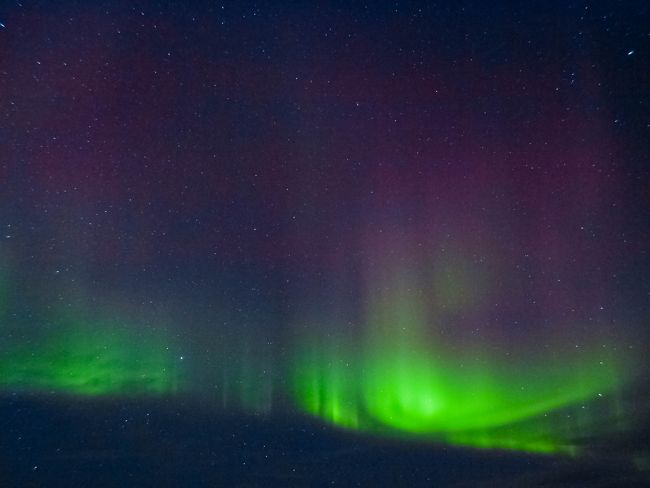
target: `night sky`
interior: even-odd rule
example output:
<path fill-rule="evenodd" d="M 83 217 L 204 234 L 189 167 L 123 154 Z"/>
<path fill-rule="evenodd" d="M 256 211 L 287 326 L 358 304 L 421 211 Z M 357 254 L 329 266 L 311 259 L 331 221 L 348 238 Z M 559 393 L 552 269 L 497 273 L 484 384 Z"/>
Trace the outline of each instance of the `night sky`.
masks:
<path fill-rule="evenodd" d="M 650 482 L 650 391 L 648 384 L 650 266 L 650 7 L 644 1 L 242 2 L 184 1 L 27 1 L 0 1 L 0 481 L 5 486 L 342 486 L 430 486 L 609 486 Z"/>

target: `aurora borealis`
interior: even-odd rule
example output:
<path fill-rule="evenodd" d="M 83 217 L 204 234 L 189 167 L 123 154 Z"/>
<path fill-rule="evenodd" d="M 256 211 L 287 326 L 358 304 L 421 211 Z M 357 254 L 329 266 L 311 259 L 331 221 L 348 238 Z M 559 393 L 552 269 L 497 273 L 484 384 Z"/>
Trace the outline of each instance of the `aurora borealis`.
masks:
<path fill-rule="evenodd" d="M 642 2 L 501 2 L 349 3 L 108 1 L 12 2 L 0 6 L 0 401 L 6 420 L 0 473 L 23 473 L 16 485 L 39 486 L 33 467 L 58 458 L 61 438 L 76 439 L 75 426 L 54 427 L 42 461 L 31 461 L 26 439 L 20 419 L 26 410 L 38 426 L 41 407 L 55 416 L 79 411 L 79 430 L 94 435 L 79 445 L 99 445 L 118 431 L 119 454 L 96 448 L 106 459 L 172 459 L 177 449 L 200 484 L 232 464 L 245 471 L 213 485 L 256 485 L 272 471 L 275 486 L 314 486 L 326 479 L 366 481 L 386 452 L 425 453 L 419 471 L 396 460 L 394 486 L 429 486 L 431 459 L 441 459 L 455 477 L 454 459 L 488 455 L 466 471 L 481 478 L 495 460 L 566 463 L 569 471 L 608 457 L 615 469 L 647 475 L 650 398 L 647 375 L 650 224 L 650 120 L 649 7 Z M 330 468 L 347 454 L 369 460 L 359 475 Z M 223 462 L 225 446 L 243 455 L 236 463 Z M 301 439 L 293 451 L 280 443 L 294 435 Z M 537 486 L 524 477 L 502 486 Z M 115 408 L 120 427 L 110 426 L 109 408 Z M 243 432 L 267 429 L 274 434 L 247 437 Z M 262 468 L 270 455 L 277 467 Z M 20 463 L 9 454 L 26 452 Z"/>
<path fill-rule="evenodd" d="M 294 365 L 296 399 L 305 411 L 344 427 L 375 432 L 400 433 L 473 446 L 520 449 L 540 452 L 575 451 L 569 436 L 579 434 L 581 419 L 588 419 L 594 409 L 601 415 L 606 403 L 605 413 L 612 414 L 616 402 L 609 399 L 628 378 L 631 364 L 599 342 L 584 342 L 568 351 L 559 351 L 560 346 L 540 352 L 529 352 L 524 359 L 517 350 L 511 354 L 507 345 L 482 342 L 479 347 L 464 339 L 462 350 L 443 335 L 445 320 L 439 309 L 463 301 L 465 310 L 471 307 L 462 286 L 458 283 L 439 293 L 447 297 L 443 302 L 427 301 L 422 297 L 438 295 L 434 288 L 447 285 L 436 278 L 429 287 L 409 278 L 410 273 L 395 271 L 396 278 L 382 286 L 381 280 L 365 302 L 369 305 L 358 343 L 352 345 L 343 337 L 312 337 Z M 576 422 L 550 421 L 546 417 L 577 406 Z M 401 261 L 399 268 L 409 268 Z M 382 273 L 391 267 L 381 266 Z"/>
<path fill-rule="evenodd" d="M 29 348 L 19 344 L 8 347 L 0 363 L 1 382 L 4 389 L 44 392 L 52 391 L 75 395 L 88 396 L 106 395 L 163 394 L 176 391 L 179 381 L 177 367 L 168 347 L 156 342 L 157 338 L 121 330 L 118 325 L 96 320 L 88 321 L 63 317 L 50 326 L 55 330 L 30 341 Z"/>

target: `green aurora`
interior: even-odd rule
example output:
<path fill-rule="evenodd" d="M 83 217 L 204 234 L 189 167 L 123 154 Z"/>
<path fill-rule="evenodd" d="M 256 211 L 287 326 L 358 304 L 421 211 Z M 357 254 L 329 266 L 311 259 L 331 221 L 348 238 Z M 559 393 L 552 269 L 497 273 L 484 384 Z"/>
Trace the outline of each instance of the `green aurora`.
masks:
<path fill-rule="evenodd" d="M 374 435 L 391 436 L 486 449 L 506 449 L 526 452 L 575 454 L 578 448 L 575 439 L 593 432 L 595 426 L 611 416 L 626 364 L 601 343 L 570 350 L 513 356 L 493 345 L 481 341 L 473 347 L 459 347 L 429 324 L 443 323 L 444 315 L 431 312 L 421 290 L 409 275 L 403 275 L 390 286 L 377 288 L 368 295 L 360 329 L 340 329 L 321 320 L 310 335 L 300 334 L 292 352 L 294 360 L 282 368 L 272 362 L 269 352 L 248 336 L 222 342 L 220 358 L 198 360 L 191 371 L 176 350 L 167 328 L 137 327 L 137 323 L 116 318 L 105 319 L 87 311 L 52 314 L 33 327 L 10 323 L 6 309 L 0 316 L 4 335 L 8 338 L 0 352 L 0 387 L 3 391 L 53 393 L 84 397 L 197 395 L 203 390 L 214 392 L 208 397 L 216 410 L 272 414 L 275 386 L 288 391 L 291 402 L 303 412 L 340 427 Z M 473 294 L 467 291 L 471 280 L 463 278 L 438 297 L 449 308 L 466 308 Z M 436 278 L 433 282 L 447 286 L 445 279 Z"/>
<path fill-rule="evenodd" d="M 568 409 L 574 408 L 576 416 L 587 416 L 590 403 L 608 402 L 607 394 L 612 393 L 616 386 L 614 368 L 594 365 L 592 374 L 583 374 L 583 369 L 574 363 L 542 373 L 543 365 L 514 368 L 509 372 L 499 365 L 483 362 L 472 365 L 460 364 L 451 360 L 433 360 L 423 346 L 414 343 L 410 352 L 403 349 L 396 351 L 388 342 L 383 350 L 377 345 L 360 357 L 350 354 L 315 354 L 305 353 L 295 371 L 295 400 L 304 411 L 339 426 L 373 433 L 393 435 L 397 434 L 476 447 L 510 449 L 537 452 L 574 452 L 568 444 L 572 436 L 579 433 L 581 418 L 572 420 Z M 581 366 L 598 364 L 593 357 L 588 357 Z"/>
<path fill-rule="evenodd" d="M 402 436 L 463 446 L 504 449 L 543 453 L 577 453 L 572 439 L 588 433 L 600 416 L 609 415 L 620 381 L 621 362 L 600 344 L 567 351 L 515 357 L 499 352 L 498 347 L 486 348 L 455 348 L 440 335 L 433 335 L 428 324 L 438 319 L 423 306 L 424 300 L 412 280 L 404 279 L 390 287 L 383 287 L 369 297 L 362 333 L 352 341 L 347 331 L 338 335 L 319 336 L 324 327 L 313 327 L 314 336 L 302 338 L 293 369 L 294 399 L 301 410 L 340 427 L 381 435 Z"/>
<path fill-rule="evenodd" d="M 32 338 L 5 350 L 0 358 L 0 385 L 6 390 L 48 393 L 52 392 L 83 396 L 161 394 L 172 393 L 179 388 L 179 372 L 177 362 L 163 339 L 148 332 L 134 330 L 132 325 L 127 326 L 116 321 L 95 320 L 84 320 L 79 316 L 66 315 L 55 318 L 47 327 Z"/>

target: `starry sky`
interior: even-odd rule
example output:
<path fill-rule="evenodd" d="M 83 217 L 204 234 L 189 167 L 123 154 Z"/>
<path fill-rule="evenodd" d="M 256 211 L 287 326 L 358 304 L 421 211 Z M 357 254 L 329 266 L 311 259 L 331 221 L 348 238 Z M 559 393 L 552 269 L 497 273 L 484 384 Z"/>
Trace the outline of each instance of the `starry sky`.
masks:
<path fill-rule="evenodd" d="M 650 149 L 650 8 L 643 1 L 451 2 L 402 2 L 26 1 L 0 2 L 0 386 L 4 395 L 41 395 L 67 398 L 160 398 L 199 405 L 218 416 L 226 412 L 305 415 L 330 427 L 381 436 L 412 437 L 466 447 L 577 455 L 588 439 L 619 435 L 647 422 L 648 284 Z M 648 469 L 648 452 L 634 459 Z"/>

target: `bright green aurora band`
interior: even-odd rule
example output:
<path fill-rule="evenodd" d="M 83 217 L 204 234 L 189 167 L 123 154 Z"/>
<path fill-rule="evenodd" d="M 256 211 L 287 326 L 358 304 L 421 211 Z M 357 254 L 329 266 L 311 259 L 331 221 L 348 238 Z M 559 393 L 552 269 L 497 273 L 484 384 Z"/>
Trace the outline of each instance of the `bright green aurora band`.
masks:
<path fill-rule="evenodd" d="M 315 327 L 313 336 L 304 338 L 294 366 L 294 397 L 303 411 L 341 427 L 381 435 L 404 436 L 462 446 L 516 450 L 529 452 L 574 454 L 578 451 L 572 440 L 588 433 L 603 415 L 609 415 L 615 400 L 620 365 L 601 345 L 576 349 L 569 354 L 514 359 L 508 355 L 474 351 L 467 347 L 448 347 L 442 334 L 434 335 L 426 324 L 436 321 L 422 304 L 426 303 L 413 280 L 403 279 L 378 289 L 370 296 L 361 332 L 352 345 L 347 331 L 326 337 L 322 335 L 323 327 Z"/>

